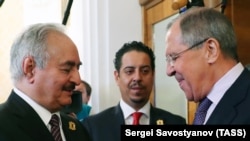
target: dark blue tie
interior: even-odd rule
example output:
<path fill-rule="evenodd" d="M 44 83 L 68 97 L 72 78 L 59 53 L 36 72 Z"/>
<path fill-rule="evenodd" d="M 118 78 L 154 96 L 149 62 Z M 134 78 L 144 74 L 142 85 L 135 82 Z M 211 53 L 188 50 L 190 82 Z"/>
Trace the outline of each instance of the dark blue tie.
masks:
<path fill-rule="evenodd" d="M 212 103 L 208 98 L 205 98 L 205 99 L 201 101 L 197 110 L 195 114 L 195 118 L 193 122 L 193 125 L 202 125 L 204 123 L 206 115 L 208 109 Z"/>
<path fill-rule="evenodd" d="M 49 123 L 51 126 L 51 131 L 53 138 L 54 136 L 55 141 L 62 141 L 62 139 L 60 131 L 59 121 L 60 121 L 59 117 L 55 114 L 53 114 Z"/>

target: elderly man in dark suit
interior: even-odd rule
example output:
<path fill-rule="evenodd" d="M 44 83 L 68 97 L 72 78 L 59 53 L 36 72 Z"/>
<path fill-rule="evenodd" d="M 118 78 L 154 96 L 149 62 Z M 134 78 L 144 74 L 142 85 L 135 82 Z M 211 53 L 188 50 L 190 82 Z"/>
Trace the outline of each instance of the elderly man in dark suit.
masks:
<path fill-rule="evenodd" d="M 81 79 L 78 71 L 81 64 L 76 46 L 70 38 L 64 33 L 64 26 L 59 24 L 47 23 L 35 24 L 29 27 L 20 34 L 13 44 L 11 50 L 11 56 L 10 69 L 14 87 L 8 99 L 0 107 L 0 139 L 6 141 L 89 141 L 90 139 L 86 130 L 78 120 L 70 117 L 60 112 L 64 106 L 71 104 L 71 96 L 75 86 L 80 84 Z"/>
<path fill-rule="evenodd" d="M 198 125 L 217 124 L 225 124 L 229 125 L 234 124 L 250 124 L 250 113 L 247 112 L 250 105 L 250 73 L 241 63 L 237 54 L 237 45 L 236 36 L 232 24 L 226 16 L 219 12 L 213 9 L 202 7 L 194 7 L 182 14 L 168 26 L 168 29 L 166 35 L 166 43 L 167 73 L 170 76 L 174 76 L 185 93 L 187 100 L 200 103 L 196 113 L 196 117 L 202 117 L 202 121 L 201 118 L 195 118 L 194 124 Z M 199 113 L 206 113 L 203 116 Z M 199 111 L 204 110 L 203 112 Z"/>

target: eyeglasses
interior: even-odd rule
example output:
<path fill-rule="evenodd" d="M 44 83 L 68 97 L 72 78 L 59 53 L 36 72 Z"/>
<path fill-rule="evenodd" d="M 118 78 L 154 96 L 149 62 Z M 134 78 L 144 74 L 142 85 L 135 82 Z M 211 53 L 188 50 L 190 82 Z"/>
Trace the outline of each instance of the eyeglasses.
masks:
<path fill-rule="evenodd" d="M 203 43 L 210 38 L 204 38 L 206 39 L 199 41 L 201 42 L 198 42 L 186 49 L 178 53 L 174 54 L 167 55 L 166 58 L 167 63 L 171 65 L 169 66 L 173 66 L 178 57 L 180 57 L 180 55 L 186 52 L 199 45 Z"/>

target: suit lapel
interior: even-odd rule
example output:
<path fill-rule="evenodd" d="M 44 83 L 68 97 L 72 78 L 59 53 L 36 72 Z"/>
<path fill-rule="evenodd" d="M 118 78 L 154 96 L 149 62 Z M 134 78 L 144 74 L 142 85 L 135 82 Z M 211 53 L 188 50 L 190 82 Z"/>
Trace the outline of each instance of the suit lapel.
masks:
<path fill-rule="evenodd" d="M 123 124 L 124 125 L 125 124 L 124 117 L 122 110 L 119 104 L 115 107 L 114 116 L 116 117 L 113 119 L 117 119 L 115 123 L 116 124 L 120 125 Z"/>
<path fill-rule="evenodd" d="M 158 115 L 158 114 L 155 108 L 151 105 L 150 108 L 150 125 L 162 125 L 167 124 L 165 122 L 167 121 L 159 116 Z"/>
<path fill-rule="evenodd" d="M 75 122 L 77 121 L 71 120 L 71 119 L 66 116 L 68 115 L 62 115 L 61 113 L 62 126 L 64 133 L 65 137 L 67 141 L 74 140 L 76 141 L 80 139 L 79 138 L 76 133 L 77 133 L 77 129 L 78 131 L 80 127 L 77 126 L 80 125 Z"/>
<path fill-rule="evenodd" d="M 8 104 L 12 106 L 14 116 L 15 114 L 16 116 L 16 118 L 12 121 L 17 123 L 17 128 L 20 128 L 20 132 L 21 130 L 23 134 L 27 135 L 27 137 L 37 141 L 45 141 L 43 140 L 49 141 L 53 141 L 53 138 L 51 134 L 46 126 L 38 115 L 29 104 L 28 105 L 25 101 L 12 91 L 12 92 L 8 100 Z M 20 107 L 21 105 L 21 109 Z"/>
<path fill-rule="evenodd" d="M 237 105 L 243 101 L 244 101 L 245 97 L 246 97 L 249 86 L 249 72 L 245 69 L 239 77 L 233 84 L 226 92 L 220 101 L 217 106 L 212 113 L 206 124 L 230 124 L 237 116 Z M 221 113 L 223 110 L 223 116 Z"/>

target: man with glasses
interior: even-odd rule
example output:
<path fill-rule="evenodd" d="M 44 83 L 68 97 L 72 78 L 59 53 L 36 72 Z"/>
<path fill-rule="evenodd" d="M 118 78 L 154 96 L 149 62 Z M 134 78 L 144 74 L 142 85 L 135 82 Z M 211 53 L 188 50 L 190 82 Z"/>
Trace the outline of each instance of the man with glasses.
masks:
<path fill-rule="evenodd" d="M 215 10 L 203 7 L 195 7 L 188 10 L 173 21 L 167 26 L 167 30 L 165 42 L 166 42 L 166 49 L 165 56 L 166 54 L 167 76 L 174 76 L 178 82 L 180 87 L 185 93 L 187 100 L 196 102 L 202 104 L 203 100 L 209 101 L 208 109 L 205 112 L 204 121 L 198 123 L 194 122 L 194 124 L 250 124 L 250 113 L 246 112 L 250 105 L 250 73 L 242 64 L 239 60 L 237 53 L 237 47 L 236 36 L 231 22 L 221 13 Z"/>

